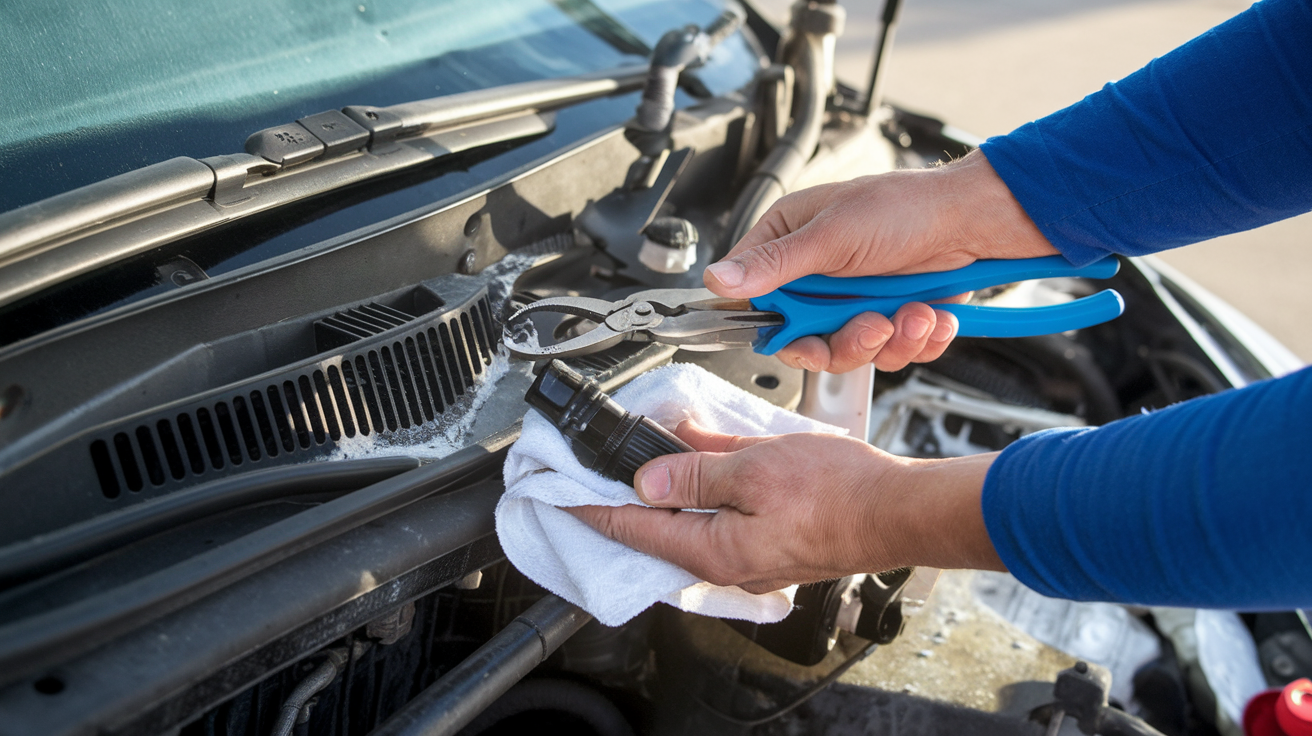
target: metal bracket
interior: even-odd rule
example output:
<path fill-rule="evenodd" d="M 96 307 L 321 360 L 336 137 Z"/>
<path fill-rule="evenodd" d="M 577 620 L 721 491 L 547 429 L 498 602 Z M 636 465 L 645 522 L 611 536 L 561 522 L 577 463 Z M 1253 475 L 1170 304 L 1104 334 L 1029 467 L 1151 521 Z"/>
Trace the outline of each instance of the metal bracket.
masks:
<path fill-rule="evenodd" d="M 218 206 L 228 206 L 251 199 L 256 193 L 244 190 L 250 175 L 267 175 L 275 173 L 279 170 L 279 166 L 263 158 L 249 154 L 248 153 L 224 155 L 201 159 L 201 162 L 210 167 L 215 173 L 215 183 L 208 197 Z"/>

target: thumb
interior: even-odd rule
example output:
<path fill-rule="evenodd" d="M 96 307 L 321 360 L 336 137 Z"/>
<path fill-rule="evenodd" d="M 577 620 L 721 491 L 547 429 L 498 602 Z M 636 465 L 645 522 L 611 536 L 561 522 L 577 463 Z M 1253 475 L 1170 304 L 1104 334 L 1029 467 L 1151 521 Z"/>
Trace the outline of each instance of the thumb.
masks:
<path fill-rule="evenodd" d="M 683 509 L 716 509 L 727 506 L 734 506 L 736 501 L 734 485 L 731 481 L 734 475 L 734 467 L 740 462 L 734 453 L 690 452 L 659 457 L 642 466 L 635 475 L 634 487 L 642 501 L 653 507 Z"/>
<path fill-rule="evenodd" d="M 728 258 L 707 267 L 704 277 L 706 287 L 720 296 L 732 298 L 753 298 L 770 292 L 789 282 L 807 275 L 826 272 L 831 254 L 812 233 L 814 228 L 808 224 L 795 231 L 789 232 L 757 245 L 739 250 Z"/>
<path fill-rule="evenodd" d="M 635 474 L 634 487 L 642 501 L 652 506 L 671 508 L 701 508 L 712 509 L 734 504 L 726 502 L 717 485 L 717 478 L 732 478 L 734 465 L 739 461 L 735 451 L 772 439 L 771 436 L 743 436 L 723 434 L 702 427 L 693 420 L 687 419 L 679 424 L 675 431 L 678 437 L 703 452 L 680 453 L 658 457 L 641 466 Z"/>

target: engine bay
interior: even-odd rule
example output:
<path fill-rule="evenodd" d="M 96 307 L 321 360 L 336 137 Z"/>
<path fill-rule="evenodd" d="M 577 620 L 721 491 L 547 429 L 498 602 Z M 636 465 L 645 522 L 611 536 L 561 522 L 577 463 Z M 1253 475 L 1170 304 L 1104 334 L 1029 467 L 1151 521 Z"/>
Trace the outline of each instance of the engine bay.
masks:
<path fill-rule="evenodd" d="M 621 627 L 602 627 L 507 564 L 492 525 L 506 450 L 516 439 L 536 367 L 506 354 L 500 332 L 515 309 L 555 296 L 618 298 L 642 289 L 690 287 L 784 189 L 936 164 L 971 150 L 939 121 L 887 105 L 861 110 L 858 90 L 823 82 L 824 38 L 835 33 L 830 5 L 814 4 L 809 41 L 768 39 L 757 17 L 749 18 L 750 47 L 783 45 L 782 62 L 763 65 L 745 89 L 640 116 L 409 213 L 210 278 L 182 247 L 142 252 L 129 265 L 157 274 L 150 295 L 11 340 L 0 351 L 6 401 L 0 420 L 0 714 L 0 734 L 396 734 L 417 732 L 420 714 L 444 718 L 431 732 L 492 734 L 544 729 L 603 734 L 1073 733 L 1088 717 L 1114 733 L 1233 734 L 1233 687 L 1220 668 L 1243 630 L 1268 684 L 1312 673 L 1312 640 L 1293 613 L 1229 614 L 1046 600 L 1005 574 L 899 568 L 803 586 L 791 616 L 768 626 L 708 618 L 657 605 Z M 1109 283 L 1125 298 L 1125 316 L 1108 323 L 1038 338 L 959 338 L 940 359 L 846 385 L 745 350 L 709 353 L 631 342 L 564 362 L 607 392 L 664 363 L 692 363 L 777 406 L 815 416 L 830 389 L 849 392 L 823 411 L 849 419 L 878 448 L 900 456 L 942 459 L 995 451 L 1043 429 L 1099 425 L 1268 377 L 1280 369 L 1237 335 L 1197 288 L 1152 259 L 1125 259 Z M 1012 307 L 1063 304 L 1104 286 L 1086 279 L 1047 279 L 975 292 L 971 304 Z M 586 319 L 536 321 L 536 333 L 563 338 L 588 332 Z"/>

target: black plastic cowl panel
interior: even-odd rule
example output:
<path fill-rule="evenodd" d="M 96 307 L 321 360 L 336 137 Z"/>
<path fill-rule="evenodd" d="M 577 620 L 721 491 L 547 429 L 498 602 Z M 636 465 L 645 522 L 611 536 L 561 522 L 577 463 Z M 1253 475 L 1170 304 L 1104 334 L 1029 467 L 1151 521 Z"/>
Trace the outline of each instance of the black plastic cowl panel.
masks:
<path fill-rule="evenodd" d="M 0 478 L 0 499 L 11 511 L 0 519 L 0 546 L 205 481 L 262 468 L 327 458 L 343 440 L 405 431 L 443 420 L 446 414 L 466 411 L 460 399 L 481 383 L 496 349 L 498 330 L 485 287 L 480 287 L 461 301 L 418 318 L 392 309 L 387 322 L 378 321 L 372 335 L 363 329 L 353 342 L 332 328 L 333 351 L 107 424 L 79 435 Z M 321 322 L 368 314 L 380 305 L 366 304 L 344 310 Z"/>

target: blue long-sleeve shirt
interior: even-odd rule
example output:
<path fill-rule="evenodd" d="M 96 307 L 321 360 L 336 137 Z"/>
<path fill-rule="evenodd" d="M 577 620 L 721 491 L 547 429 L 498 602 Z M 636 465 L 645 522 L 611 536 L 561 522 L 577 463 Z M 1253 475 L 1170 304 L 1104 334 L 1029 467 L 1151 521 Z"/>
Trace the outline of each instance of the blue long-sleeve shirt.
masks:
<path fill-rule="evenodd" d="M 1047 595 L 1078 599 L 1257 610 L 1312 606 L 1312 368 L 1288 376 L 1090 429 L 1045 431 L 1020 439 L 1001 454 L 989 471 L 982 498 L 986 527 L 1003 561 L 1021 581 Z M 1263 0 L 1229 21 L 1062 111 L 985 142 L 981 150 L 1046 237 L 1072 262 L 1083 265 L 1111 253 L 1140 256 L 1312 211 L 1312 0 Z"/>

